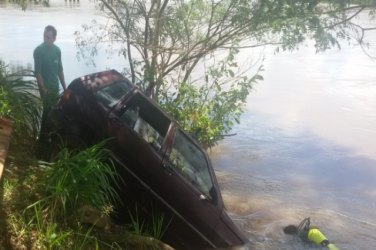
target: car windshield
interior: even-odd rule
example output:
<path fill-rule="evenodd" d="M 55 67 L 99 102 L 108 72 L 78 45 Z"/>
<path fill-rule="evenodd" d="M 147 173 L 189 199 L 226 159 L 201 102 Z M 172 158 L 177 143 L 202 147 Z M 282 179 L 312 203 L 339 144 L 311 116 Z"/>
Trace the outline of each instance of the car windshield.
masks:
<path fill-rule="evenodd" d="M 118 103 L 119 100 L 133 88 L 133 87 L 129 82 L 124 80 L 120 80 L 120 81 L 115 82 L 98 90 L 95 94 L 97 100 L 101 103 L 106 107 L 111 108 Z"/>
<path fill-rule="evenodd" d="M 178 171 L 204 194 L 211 198 L 210 191 L 213 186 L 213 184 L 210 176 L 208 163 L 205 155 L 203 151 L 198 147 L 182 132 L 179 129 L 176 134 L 173 147 L 170 156 L 170 161 Z"/>

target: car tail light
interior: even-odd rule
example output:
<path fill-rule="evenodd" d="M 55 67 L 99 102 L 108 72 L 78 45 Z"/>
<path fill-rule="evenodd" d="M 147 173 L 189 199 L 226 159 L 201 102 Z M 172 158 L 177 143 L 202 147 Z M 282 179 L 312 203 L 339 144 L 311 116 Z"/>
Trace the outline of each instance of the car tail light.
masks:
<path fill-rule="evenodd" d="M 66 104 L 70 98 L 72 94 L 72 91 L 68 89 L 66 89 L 63 93 L 63 94 L 58 103 L 58 107 L 60 108 Z"/>

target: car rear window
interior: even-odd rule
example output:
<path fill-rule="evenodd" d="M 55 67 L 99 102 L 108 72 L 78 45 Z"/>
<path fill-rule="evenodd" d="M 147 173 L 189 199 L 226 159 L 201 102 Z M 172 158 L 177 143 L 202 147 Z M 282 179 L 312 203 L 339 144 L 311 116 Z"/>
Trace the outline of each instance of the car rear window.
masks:
<path fill-rule="evenodd" d="M 97 100 L 101 103 L 106 107 L 111 108 L 118 103 L 121 98 L 132 90 L 133 88 L 132 84 L 127 81 L 123 80 L 119 80 L 121 81 L 117 81 L 110 85 L 108 85 L 98 90 L 95 94 Z"/>

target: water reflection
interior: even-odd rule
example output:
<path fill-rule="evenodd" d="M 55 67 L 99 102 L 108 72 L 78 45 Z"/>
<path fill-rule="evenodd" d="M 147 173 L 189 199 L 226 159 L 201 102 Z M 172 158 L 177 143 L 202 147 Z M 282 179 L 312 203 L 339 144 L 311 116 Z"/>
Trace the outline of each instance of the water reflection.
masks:
<path fill-rule="evenodd" d="M 265 63 L 265 81 L 256 86 L 256 90 L 249 98 L 248 106 L 249 111 L 262 114 L 271 118 L 271 122 L 293 133 L 306 130 L 333 142 L 353 149 L 353 153 L 376 159 L 376 76 L 374 72 L 376 62 L 369 59 L 360 48 L 345 47 L 340 51 L 330 51 L 320 54 L 315 54 L 313 50 L 303 49 L 292 54 L 282 53 L 268 58 Z M 373 36 L 376 38 L 376 31 Z"/>
<path fill-rule="evenodd" d="M 376 185 L 374 181 L 376 177 L 375 160 L 365 157 L 354 155 L 353 150 L 333 143 L 306 131 L 294 132 L 271 126 L 272 122 L 261 114 L 253 113 L 247 113 L 243 123 L 234 129 L 242 136 L 228 138 L 211 152 L 213 163 L 217 169 L 219 180 L 227 207 L 245 230 L 249 232 L 250 237 L 258 242 L 265 242 L 258 249 L 305 249 L 310 247 L 283 234 L 282 229 L 286 225 L 299 222 L 303 218 L 310 216 L 314 224 L 320 227 L 333 242 L 341 249 L 370 249 L 369 246 L 376 246 L 376 237 L 369 233 L 376 230 L 376 220 L 375 216 L 376 202 L 375 195 Z"/>

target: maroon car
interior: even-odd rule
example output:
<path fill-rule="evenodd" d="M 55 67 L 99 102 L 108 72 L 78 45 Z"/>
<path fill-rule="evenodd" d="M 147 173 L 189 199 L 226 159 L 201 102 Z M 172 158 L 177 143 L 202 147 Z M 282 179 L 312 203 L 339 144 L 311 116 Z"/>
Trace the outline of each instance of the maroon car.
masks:
<path fill-rule="evenodd" d="M 244 246 L 248 244 L 248 240 L 244 233 L 237 227 L 227 214 L 225 209 L 216 177 L 206 152 L 171 118 L 127 79 L 115 70 L 110 70 L 81 77 L 74 80 L 61 98 L 56 109 L 50 114 L 51 135 L 57 135 L 65 140 L 67 144 L 91 145 L 108 138 L 107 146 L 111 151 L 117 170 L 124 179 L 124 186 L 116 187 L 124 203 L 116 205 L 117 213 L 116 220 L 120 222 L 127 219 L 130 201 L 136 201 L 145 213 L 150 214 L 157 209 L 162 212 L 170 222 L 164 239 L 173 246 L 179 249 L 193 249 L 224 248 L 232 246 Z"/>

